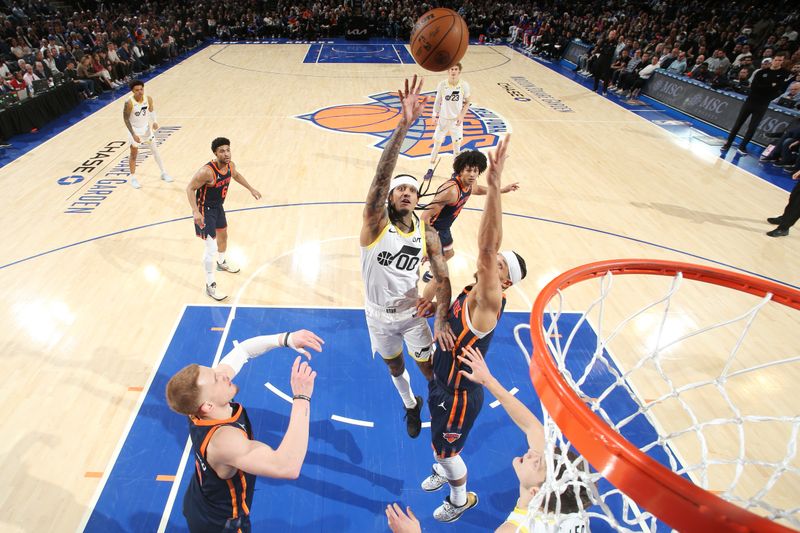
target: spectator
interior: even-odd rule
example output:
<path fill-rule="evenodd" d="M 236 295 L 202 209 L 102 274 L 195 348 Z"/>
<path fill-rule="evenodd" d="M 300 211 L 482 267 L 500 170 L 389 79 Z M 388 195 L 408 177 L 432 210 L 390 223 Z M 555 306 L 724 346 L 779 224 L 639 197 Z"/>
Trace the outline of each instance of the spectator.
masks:
<path fill-rule="evenodd" d="M 730 60 L 726 57 L 722 49 L 717 49 L 712 57 L 708 58 L 706 61 L 711 72 L 717 73 L 718 68 L 722 67 L 723 71 L 722 70 L 723 74 L 727 73 L 728 69 L 730 68 L 731 64 Z"/>
<path fill-rule="evenodd" d="M 24 78 L 24 74 L 22 70 L 18 70 L 20 71 L 15 72 L 13 78 L 7 83 L 12 89 L 13 91 L 17 91 L 27 89 L 28 85 Z"/>
<path fill-rule="evenodd" d="M 707 82 L 711 87 L 713 89 L 722 90 L 727 89 L 730 85 L 730 81 L 725 71 L 724 67 L 719 66 L 716 71 L 716 72 L 711 75 L 707 81 Z"/>
<path fill-rule="evenodd" d="M 800 82 L 796 81 L 791 83 L 785 92 L 772 101 L 776 104 L 791 108 L 797 107 L 800 102 Z M 789 105 L 790 101 L 793 105 Z"/>
<path fill-rule="evenodd" d="M 738 77 L 730 81 L 729 86 L 732 90 L 740 94 L 747 95 L 750 91 L 750 77 L 746 69 L 741 69 L 738 73 Z"/>
<path fill-rule="evenodd" d="M 681 75 L 686 71 L 687 65 L 686 54 L 683 52 L 679 52 L 678 58 L 670 62 L 667 68 L 667 71 L 674 74 Z"/>
<path fill-rule="evenodd" d="M 25 71 L 23 77 L 26 83 L 26 87 L 31 87 L 33 82 L 40 79 L 38 75 L 34 71 L 34 67 L 29 64 L 25 64 Z"/>
<path fill-rule="evenodd" d="M 638 77 L 633 84 L 626 96 L 630 98 L 636 98 L 639 94 L 646 83 L 652 76 L 655 70 L 659 68 L 658 57 L 653 57 L 650 64 L 641 69 L 638 74 Z"/>

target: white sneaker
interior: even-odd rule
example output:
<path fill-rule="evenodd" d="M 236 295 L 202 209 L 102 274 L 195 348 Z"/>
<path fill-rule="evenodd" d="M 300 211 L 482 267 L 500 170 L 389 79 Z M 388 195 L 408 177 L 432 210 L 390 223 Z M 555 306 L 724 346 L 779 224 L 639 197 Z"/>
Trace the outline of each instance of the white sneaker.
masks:
<path fill-rule="evenodd" d="M 433 514 L 434 518 L 438 521 L 447 523 L 457 521 L 465 511 L 477 505 L 478 503 L 478 498 L 475 492 L 467 492 L 467 501 L 463 506 L 459 507 L 454 506 L 450 501 L 449 496 L 444 500 L 443 504 L 436 509 Z"/>
<path fill-rule="evenodd" d="M 226 260 L 221 263 L 217 262 L 217 271 L 225 271 L 231 273 L 237 273 L 241 270 L 239 267 L 233 264 L 229 263 Z"/>
<path fill-rule="evenodd" d="M 161 179 L 166 182 L 168 183 L 172 183 L 174 181 L 172 177 L 165 172 L 164 171 L 161 175 Z"/>
<path fill-rule="evenodd" d="M 228 296 L 217 290 L 216 282 L 214 282 L 210 285 L 206 285 L 206 294 L 217 301 L 223 301 Z"/>
<path fill-rule="evenodd" d="M 433 467 L 431 475 L 421 482 L 421 488 L 427 492 L 432 492 L 437 491 L 443 487 L 448 481 L 446 477 L 439 475 Z"/>
<path fill-rule="evenodd" d="M 139 189 L 142 187 L 135 176 L 131 176 L 130 182 L 131 186 L 135 188 L 135 189 Z"/>

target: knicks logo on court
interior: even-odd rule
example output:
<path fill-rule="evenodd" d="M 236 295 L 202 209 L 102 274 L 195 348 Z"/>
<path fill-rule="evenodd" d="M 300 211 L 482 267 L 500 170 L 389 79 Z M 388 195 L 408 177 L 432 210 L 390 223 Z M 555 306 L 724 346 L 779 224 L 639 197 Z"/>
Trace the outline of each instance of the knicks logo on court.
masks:
<path fill-rule="evenodd" d="M 446 432 L 442 434 L 443 438 L 449 443 L 451 444 L 453 443 L 461 437 L 461 433 Z"/>
<path fill-rule="evenodd" d="M 400 120 L 401 108 L 399 99 L 396 93 L 388 92 L 370 96 L 371 102 L 359 104 L 345 104 L 322 108 L 314 112 L 295 117 L 308 121 L 324 129 L 345 133 L 367 134 L 380 139 L 374 146 L 382 150 Z M 507 122 L 496 113 L 488 109 L 471 105 L 464 119 L 462 150 L 489 148 L 496 145 L 500 135 L 510 131 Z M 434 145 L 433 136 L 435 126 L 432 115 L 435 92 L 423 93 L 429 97 L 421 116 L 410 128 L 402 146 L 400 153 L 410 158 L 429 156 Z M 452 150 L 452 140 L 448 135 L 442 147 L 442 151 Z"/>

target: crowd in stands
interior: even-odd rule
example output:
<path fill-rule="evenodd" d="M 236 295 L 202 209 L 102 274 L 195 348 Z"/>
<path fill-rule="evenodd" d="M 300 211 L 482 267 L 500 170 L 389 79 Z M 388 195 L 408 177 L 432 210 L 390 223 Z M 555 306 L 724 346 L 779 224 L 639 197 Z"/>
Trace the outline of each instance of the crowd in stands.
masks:
<path fill-rule="evenodd" d="M 532 7 L 516 8 L 516 19 L 509 27 L 509 40 L 522 46 L 530 53 L 559 58 L 569 40 L 578 39 L 592 47 L 579 63 L 578 70 L 585 74 L 594 74 L 600 46 L 614 32 L 614 43 L 609 89 L 634 97 L 656 69 L 661 68 L 674 75 L 688 77 L 714 88 L 748 94 L 754 72 L 760 68 L 768 68 L 774 55 L 784 55 L 784 68 L 794 81 L 800 81 L 800 51 L 797 31 L 800 26 L 800 5 L 795 2 L 772 2 L 764 4 L 739 1 L 698 0 L 682 2 L 676 0 L 626 1 L 612 0 L 608 2 L 584 1 L 568 5 L 558 1 L 538 2 Z M 783 96 L 775 102 L 790 107 L 800 105 L 800 85 L 790 84 Z"/>

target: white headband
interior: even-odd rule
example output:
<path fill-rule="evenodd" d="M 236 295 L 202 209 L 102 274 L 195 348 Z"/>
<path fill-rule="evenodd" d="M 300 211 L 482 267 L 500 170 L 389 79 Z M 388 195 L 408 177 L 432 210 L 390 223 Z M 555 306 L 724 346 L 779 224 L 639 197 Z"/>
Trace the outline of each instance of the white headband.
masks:
<path fill-rule="evenodd" d="M 500 253 L 505 259 L 509 269 L 510 279 L 514 285 L 522 280 L 522 276 L 521 267 L 517 258 L 516 254 L 512 251 L 501 251 Z"/>
<path fill-rule="evenodd" d="M 406 174 L 402 174 L 395 177 L 391 180 L 389 190 L 391 191 L 397 187 L 401 185 L 408 185 L 414 188 L 418 193 L 419 187 L 417 181 L 414 177 Z"/>

